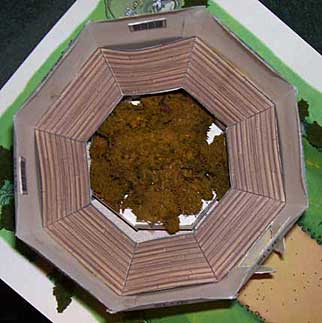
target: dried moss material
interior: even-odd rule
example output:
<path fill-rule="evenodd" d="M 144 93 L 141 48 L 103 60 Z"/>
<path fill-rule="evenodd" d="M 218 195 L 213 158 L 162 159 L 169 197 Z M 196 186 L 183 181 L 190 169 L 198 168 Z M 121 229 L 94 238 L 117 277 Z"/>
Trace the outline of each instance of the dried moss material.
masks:
<path fill-rule="evenodd" d="M 139 220 L 155 223 L 160 222 L 164 224 L 167 229 L 171 234 L 179 230 L 179 214 L 196 214 L 201 210 L 202 200 L 212 200 L 214 190 L 220 200 L 229 187 L 227 157 L 224 136 L 217 136 L 210 145 L 206 142 L 208 129 L 214 121 L 213 117 L 201 107 L 189 96 L 183 93 L 172 94 L 151 96 L 142 98 L 140 104 L 135 106 L 128 102 L 122 102 L 105 121 L 94 136 L 90 150 L 91 161 L 91 184 L 94 192 L 115 210 L 131 208 Z"/>

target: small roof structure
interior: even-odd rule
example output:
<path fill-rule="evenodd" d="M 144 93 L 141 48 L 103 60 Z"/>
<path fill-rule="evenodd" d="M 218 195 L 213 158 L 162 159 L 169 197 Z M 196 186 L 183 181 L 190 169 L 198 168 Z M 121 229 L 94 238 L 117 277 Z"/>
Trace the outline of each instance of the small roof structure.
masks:
<path fill-rule="evenodd" d="M 88 24 L 57 65 L 15 117 L 15 137 L 17 236 L 39 252 L 101 301 L 110 312 L 219 299 L 234 299 L 239 290 L 273 249 L 275 243 L 285 235 L 307 206 L 296 95 L 297 91 L 201 7 L 169 13 L 134 17 Z M 220 202 L 192 231 L 170 236 L 160 236 L 136 231 L 92 201 L 86 153 L 86 142 L 124 96 L 139 95 L 170 91 L 180 88 L 188 92 L 225 125 L 228 148 L 231 188 Z"/>

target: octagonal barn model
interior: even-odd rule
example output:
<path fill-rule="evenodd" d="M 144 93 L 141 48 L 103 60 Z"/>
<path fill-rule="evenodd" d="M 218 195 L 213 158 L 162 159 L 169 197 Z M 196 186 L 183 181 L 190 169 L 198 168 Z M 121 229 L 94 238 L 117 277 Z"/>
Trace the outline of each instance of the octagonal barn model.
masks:
<path fill-rule="evenodd" d="M 88 24 L 78 38 L 39 88 L 17 114 L 15 120 L 17 236 L 38 251 L 107 306 L 110 312 L 209 300 L 235 298 L 239 290 L 295 222 L 307 206 L 295 89 L 283 79 L 202 8 L 197 8 L 158 15 L 150 15 Z M 190 231 L 181 232 L 171 236 L 164 232 L 136 231 L 91 197 L 86 149 L 86 142 L 124 96 L 132 96 L 169 91 L 182 88 L 189 93 L 220 120 L 226 128 L 231 188 L 217 205 Z"/>

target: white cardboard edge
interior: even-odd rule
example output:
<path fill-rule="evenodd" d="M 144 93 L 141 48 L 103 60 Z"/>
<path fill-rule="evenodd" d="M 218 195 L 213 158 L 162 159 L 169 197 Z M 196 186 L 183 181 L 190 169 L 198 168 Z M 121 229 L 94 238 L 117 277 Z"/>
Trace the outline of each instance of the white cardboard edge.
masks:
<path fill-rule="evenodd" d="M 290 28 L 261 3 L 257 0 L 245 0 L 241 1 L 233 0 L 209 0 L 217 4 L 245 27 L 260 40 L 284 63 L 288 66 L 314 88 L 320 91 L 322 90 L 322 79 L 321 75 L 322 67 L 322 56 Z"/>
<path fill-rule="evenodd" d="M 270 48 L 278 57 L 312 86 L 322 91 L 322 78 L 319 72 L 322 68 L 322 60 L 320 55 L 277 17 L 256 0 L 243 0 L 242 2 L 234 0 L 211 0 L 219 5 Z M 56 312 L 56 301 L 52 294 L 53 283 L 37 267 L 27 261 L 4 241 L 0 237 L 0 254 L 2 259 L 7 259 L 0 265 L 0 278 L 37 309 L 53 322 L 62 323 L 78 322 L 91 323 L 97 322 L 94 316 L 75 299 L 61 315 Z M 0 91 L 0 115 L 9 107 L 23 90 L 30 79 L 50 55 L 95 8 L 100 0 L 77 0 L 73 5 L 37 46 Z M 285 43 L 289 44 L 286 48 Z"/>
<path fill-rule="evenodd" d="M 31 53 L 19 67 L 2 88 L 0 92 L 0 116 L 4 113 L 7 108 L 13 103 L 18 96 L 25 88 L 27 84 L 34 74 L 46 61 L 53 51 L 57 49 L 61 43 L 65 41 L 70 35 L 88 16 L 96 7 L 100 0 L 77 0 L 63 16 L 46 35 L 34 49 Z"/>
<path fill-rule="evenodd" d="M 53 295 L 53 284 L 43 272 L 17 252 L 13 250 L 11 246 L 1 239 L 0 240 L 0 254 L 2 259 L 6 261 L 1 261 L 0 272 L 0 278 L 14 290 L 42 313 L 50 320 L 55 323 L 68 323 L 72 322 L 85 323 L 93 323 L 97 321 L 93 315 L 77 301 L 74 299 L 65 311 L 61 314 L 57 313 L 56 308 L 56 301 Z"/>

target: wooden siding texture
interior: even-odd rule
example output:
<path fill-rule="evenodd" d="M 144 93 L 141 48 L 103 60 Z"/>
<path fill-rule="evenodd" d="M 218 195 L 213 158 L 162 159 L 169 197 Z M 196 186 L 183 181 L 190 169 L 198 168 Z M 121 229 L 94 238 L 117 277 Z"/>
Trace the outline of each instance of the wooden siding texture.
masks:
<path fill-rule="evenodd" d="M 232 187 L 241 190 L 272 198 L 272 199 L 284 201 L 285 200 L 278 139 L 277 123 L 274 109 L 272 108 L 244 120 L 237 124 L 226 129 L 226 134 L 228 143 L 229 165 L 229 169 Z"/>
<path fill-rule="evenodd" d="M 114 290 L 117 294 L 121 294 L 125 283 L 131 261 L 134 253 L 135 243 L 118 228 L 92 206 L 89 206 L 76 212 L 49 226 L 47 232 L 75 257 L 80 263 L 105 284 Z"/>
<path fill-rule="evenodd" d="M 190 285 L 210 282 L 216 279 L 210 267 L 197 242 L 192 234 L 177 236 L 149 241 L 138 244 L 130 268 L 128 277 L 124 291 L 125 294 L 132 294 Z"/>
<path fill-rule="evenodd" d="M 106 62 L 100 49 L 97 49 L 82 67 L 77 77 L 65 88 L 60 96 L 54 104 L 41 118 L 35 127 L 48 132 L 58 134 L 70 138 L 82 141 L 87 141 L 118 103 L 122 97 L 120 89 L 114 78 L 112 73 Z"/>
<path fill-rule="evenodd" d="M 90 200 L 89 193 L 89 177 L 87 163 L 86 144 L 57 135 L 48 133 L 43 131 L 35 130 L 35 136 L 38 153 L 40 171 L 39 175 L 40 179 L 42 207 L 43 226 L 47 226 L 55 222 L 67 215 L 81 208 L 85 205 L 89 204 Z"/>
<path fill-rule="evenodd" d="M 224 198 L 211 215 L 208 216 L 195 233 L 196 238 L 215 274 L 220 281 L 238 262 L 252 245 L 260 236 L 285 205 L 283 202 L 274 200 L 269 198 L 242 191 L 231 189 Z"/>
<path fill-rule="evenodd" d="M 186 73 L 190 57 L 191 50 L 195 39 L 193 38 L 162 45 L 155 47 L 147 48 L 143 50 L 130 50 L 124 51 L 116 50 L 102 49 L 105 57 L 114 74 L 115 78 L 120 86 L 124 95 L 136 95 L 164 91 L 182 87 Z"/>
<path fill-rule="evenodd" d="M 257 113 L 265 110 L 273 106 L 273 103 L 247 78 L 239 71 L 217 53 L 206 45 L 202 40 L 196 38 L 192 49 L 188 68 L 183 87 L 188 92 L 192 95 L 218 118 L 223 123 L 227 126 L 237 123 Z"/>

